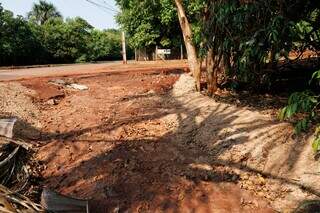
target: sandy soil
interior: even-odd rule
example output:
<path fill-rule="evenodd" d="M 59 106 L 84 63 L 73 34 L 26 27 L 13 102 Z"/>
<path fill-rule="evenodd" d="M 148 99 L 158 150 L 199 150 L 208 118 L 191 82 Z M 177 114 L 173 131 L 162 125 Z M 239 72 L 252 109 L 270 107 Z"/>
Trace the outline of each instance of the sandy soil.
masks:
<path fill-rule="evenodd" d="M 29 68 L 17 69 L 0 69 L 0 81 L 9 81 L 16 80 L 31 79 L 37 77 L 69 76 L 90 75 L 100 73 L 122 72 L 133 71 L 146 71 L 152 69 L 174 69 L 184 67 L 182 68 L 187 68 L 186 60 L 172 60 L 170 61 L 160 61 L 154 62 L 150 61 L 140 62 L 131 61 L 126 65 L 124 65 L 120 62 L 114 62 L 91 64 L 74 64 L 61 66 Z"/>
<path fill-rule="evenodd" d="M 312 153 L 309 142 L 302 138 L 292 139 L 292 129 L 289 124 L 276 122 L 273 118 L 258 111 L 224 103 L 217 102 L 194 91 L 192 79 L 188 74 L 184 74 L 183 67 L 161 69 L 135 70 L 66 77 L 58 78 L 66 81 L 87 85 L 90 90 L 78 91 L 50 84 L 49 81 L 58 77 L 33 79 L 13 84 L 23 88 L 21 92 L 28 98 L 28 111 L 36 107 L 40 113 L 33 117 L 41 122 L 40 126 L 29 124 L 29 118 L 21 117 L 20 122 L 34 134 L 28 135 L 29 140 L 41 144 L 36 157 L 44 166 L 42 173 L 44 180 L 43 185 L 74 197 L 91 199 L 94 212 L 163 212 L 257 212 L 291 211 L 301 200 L 314 198 L 319 190 L 319 177 L 308 173 L 316 171 L 319 165 L 312 158 Z M 20 117 L 21 112 L 13 112 L 10 114 Z M 8 87 L 14 83 L 3 83 L 0 85 Z"/>

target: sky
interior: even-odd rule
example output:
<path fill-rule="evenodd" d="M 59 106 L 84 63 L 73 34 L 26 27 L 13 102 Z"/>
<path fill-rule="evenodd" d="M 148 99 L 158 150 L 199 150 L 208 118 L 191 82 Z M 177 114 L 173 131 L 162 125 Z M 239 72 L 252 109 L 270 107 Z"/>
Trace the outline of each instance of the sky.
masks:
<path fill-rule="evenodd" d="M 93 26 L 99 29 L 118 28 L 118 26 L 115 21 L 114 15 L 117 13 L 113 10 L 117 10 L 114 0 L 47 0 L 47 2 L 52 2 L 63 16 L 63 18 L 80 16 L 89 22 Z M 25 17 L 27 13 L 31 10 L 33 4 L 39 0 L 0 0 L 1 5 L 6 9 L 12 11 L 16 15 L 21 15 Z M 87 1 L 94 2 L 104 6 L 106 8 L 98 7 Z M 107 8 L 111 8 L 111 10 Z"/>

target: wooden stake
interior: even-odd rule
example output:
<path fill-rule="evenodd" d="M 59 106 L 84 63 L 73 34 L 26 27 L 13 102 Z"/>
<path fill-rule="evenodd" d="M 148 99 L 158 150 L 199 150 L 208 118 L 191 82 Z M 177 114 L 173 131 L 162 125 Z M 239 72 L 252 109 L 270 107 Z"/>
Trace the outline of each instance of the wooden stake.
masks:
<path fill-rule="evenodd" d="M 126 49 L 125 33 L 123 30 L 122 35 L 122 50 L 123 60 L 123 64 L 127 64 Z"/>

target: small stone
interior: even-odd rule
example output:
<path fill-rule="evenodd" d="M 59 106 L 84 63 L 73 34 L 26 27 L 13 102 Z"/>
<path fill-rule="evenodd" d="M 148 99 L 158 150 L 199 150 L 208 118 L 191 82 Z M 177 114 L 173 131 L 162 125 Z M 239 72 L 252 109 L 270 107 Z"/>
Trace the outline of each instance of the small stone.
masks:
<path fill-rule="evenodd" d="M 232 177 L 232 181 L 235 182 L 238 178 L 238 176 L 237 175 L 233 175 Z"/>
<path fill-rule="evenodd" d="M 180 193 L 178 197 L 179 202 L 180 201 L 184 199 L 184 194 L 182 193 Z"/>
<path fill-rule="evenodd" d="M 244 198 L 242 196 L 240 202 L 242 205 L 245 204 Z"/>
<path fill-rule="evenodd" d="M 119 213 L 120 211 L 120 207 L 115 207 L 112 212 L 115 213 Z"/>
<path fill-rule="evenodd" d="M 258 192 L 257 195 L 260 197 L 264 197 L 266 195 L 262 192 Z"/>
<path fill-rule="evenodd" d="M 245 174 L 241 176 L 241 179 L 244 180 L 248 180 L 249 179 L 249 175 L 247 174 Z"/>
<path fill-rule="evenodd" d="M 258 177 L 257 182 L 259 185 L 265 185 L 266 184 L 266 180 L 262 177 Z"/>
<path fill-rule="evenodd" d="M 55 99 L 49 99 L 46 103 L 46 104 L 51 105 L 56 105 L 55 101 L 53 100 Z"/>
<path fill-rule="evenodd" d="M 105 194 L 109 197 L 116 197 L 120 194 L 115 190 L 115 188 L 111 186 L 107 186 L 103 189 L 105 190 Z"/>

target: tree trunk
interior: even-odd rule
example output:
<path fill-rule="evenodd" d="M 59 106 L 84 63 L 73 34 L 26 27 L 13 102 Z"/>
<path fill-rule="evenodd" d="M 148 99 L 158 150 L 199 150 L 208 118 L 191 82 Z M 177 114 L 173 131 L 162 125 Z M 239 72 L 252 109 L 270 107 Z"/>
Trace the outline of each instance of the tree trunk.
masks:
<path fill-rule="evenodd" d="M 214 69 L 213 60 L 213 50 L 211 49 L 209 49 L 207 53 L 206 62 L 207 79 L 207 92 L 208 96 L 212 96 L 213 94 L 213 67 Z"/>
<path fill-rule="evenodd" d="M 218 66 L 216 66 L 213 71 L 213 75 L 212 84 L 213 85 L 212 88 L 212 94 L 213 94 L 217 91 L 218 87 L 218 73 L 220 69 L 220 67 Z"/>
<path fill-rule="evenodd" d="M 183 0 L 175 0 L 175 5 L 176 3 L 177 10 L 180 26 L 182 31 L 187 53 L 187 57 L 190 70 L 192 72 L 196 82 L 196 90 L 200 92 L 200 84 L 201 70 L 201 66 L 197 57 L 197 53 L 196 48 L 192 40 L 192 32 L 191 27 L 186 16 L 182 1 Z"/>
<path fill-rule="evenodd" d="M 215 56 L 212 49 L 209 49 L 207 53 L 206 69 L 207 73 L 207 86 L 208 96 L 212 96 L 217 90 L 218 89 L 218 85 L 217 81 L 218 79 L 218 75 L 220 60 L 218 56 Z"/>

